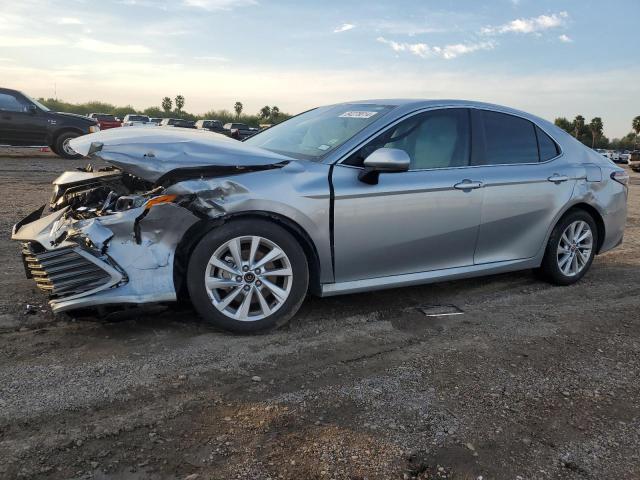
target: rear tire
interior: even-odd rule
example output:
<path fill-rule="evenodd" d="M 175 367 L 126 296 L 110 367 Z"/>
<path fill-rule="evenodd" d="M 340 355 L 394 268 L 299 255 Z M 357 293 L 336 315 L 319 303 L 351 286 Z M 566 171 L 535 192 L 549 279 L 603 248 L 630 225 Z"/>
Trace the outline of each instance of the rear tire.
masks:
<path fill-rule="evenodd" d="M 55 148 L 54 152 L 58 155 L 63 158 L 70 159 L 78 159 L 82 157 L 82 155 L 77 153 L 72 150 L 68 144 L 70 140 L 81 135 L 75 132 L 66 132 L 59 135 L 55 142 Z"/>
<path fill-rule="evenodd" d="M 187 272 L 187 285 L 191 301 L 202 318 L 222 329 L 234 332 L 253 333 L 279 327 L 287 323 L 299 309 L 306 295 L 309 281 L 307 260 L 302 248 L 293 236 L 280 226 L 267 220 L 253 219 L 232 221 L 212 230 L 202 238 L 193 251 L 189 260 Z"/>
<path fill-rule="evenodd" d="M 598 243 L 598 231 L 594 220 L 590 214 L 582 210 L 576 210 L 564 216 L 554 228 L 550 236 L 542 263 L 538 272 L 543 279 L 553 284 L 567 286 L 577 282 L 587 273 L 594 259 Z"/>

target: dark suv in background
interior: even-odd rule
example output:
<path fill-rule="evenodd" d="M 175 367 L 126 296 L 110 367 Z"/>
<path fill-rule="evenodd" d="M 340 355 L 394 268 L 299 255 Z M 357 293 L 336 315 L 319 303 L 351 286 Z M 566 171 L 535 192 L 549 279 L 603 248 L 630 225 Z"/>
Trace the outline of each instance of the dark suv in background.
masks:
<path fill-rule="evenodd" d="M 99 131 L 98 121 L 83 116 L 69 113 L 55 112 L 19 91 L 4 88 L 0 88 L 0 145 L 17 146 L 49 146 L 52 151 L 61 157 L 72 159 L 81 157 L 69 147 L 69 140 L 82 135 Z"/>
<path fill-rule="evenodd" d="M 197 121 L 195 125 L 197 129 L 202 129 L 211 131 L 216 133 L 225 134 L 229 133 L 225 129 L 221 121 L 219 120 L 206 119 L 202 119 Z"/>

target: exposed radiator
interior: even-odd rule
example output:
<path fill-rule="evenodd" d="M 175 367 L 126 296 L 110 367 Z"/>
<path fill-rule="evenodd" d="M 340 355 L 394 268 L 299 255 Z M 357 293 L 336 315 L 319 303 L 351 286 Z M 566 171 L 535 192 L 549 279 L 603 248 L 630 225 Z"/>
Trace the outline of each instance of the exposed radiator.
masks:
<path fill-rule="evenodd" d="M 29 243 L 23 243 L 22 253 L 28 275 L 34 279 L 38 288 L 50 294 L 53 298 L 64 297 L 88 291 L 105 285 L 112 281 L 111 275 L 97 264 L 71 248 L 67 248 L 53 251 L 34 252 L 39 245 L 33 245 Z"/>

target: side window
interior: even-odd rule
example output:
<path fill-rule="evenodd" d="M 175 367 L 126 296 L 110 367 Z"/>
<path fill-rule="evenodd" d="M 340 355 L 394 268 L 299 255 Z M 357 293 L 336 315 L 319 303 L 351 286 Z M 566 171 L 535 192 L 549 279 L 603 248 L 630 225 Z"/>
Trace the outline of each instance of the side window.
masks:
<path fill-rule="evenodd" d="M 534 125 L 529 121 L 512 115 L 488 111 L 481 111 L 484 127 L 485 152 L 486 156 L 484 163 L 489 165 L 535 163 L 539 161 L 538 152 L 538 147 Z"/>
<path fill-rule="evenodd" d="M 25 105 L 15 97 L 13 95 L 2 93 L 0 93 L 0 110 L 15 112 L 26 112 L 26 105 Z"/>
<path fill-rule="evenodd" d="M 559 154 L 559 150 L 556 143 L 544 132 L 540 128 L 536 126 L 535 128 L 538 141 L 539 151 L 540 157 L 540 161 L 546 161 L 551 159 L 555 157 Z"/>
<path fill-rule="evenodd" d="M 459 167 L 469 165 L 470 142 L 469 111 L 465 109 L 443 109 L 416 115 L 401 122 L 385 132 L 347 159 L 344 164 L 359 166 L 363 164 L 365 158 L 374 151 L 383 147 L 400 149 L 406 151 L 411 160 L 410 169 L 415 170 L 438 168 Z"/>

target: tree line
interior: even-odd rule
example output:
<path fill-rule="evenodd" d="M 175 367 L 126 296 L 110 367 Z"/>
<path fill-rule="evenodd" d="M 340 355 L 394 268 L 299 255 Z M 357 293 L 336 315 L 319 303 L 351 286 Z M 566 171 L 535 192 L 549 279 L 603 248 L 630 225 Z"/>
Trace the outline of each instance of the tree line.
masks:
<path fill-rule="evenodd" d="M 631 123 L 632 131 L 622 138 L 616 138 L 609 140 L 603 133 L 603 120 L 599 117 L 594 117 L 588 124 L 582 115 L 577 115 L 572 122 L 564 117 L 559 117 L 555 119 L 555 125 L 563 129 L 584 144 L 592 148 L 596 148 L 622 150 L 631 150 L 640 148 L 640 115 L 635 117 Z"/>
<path fill-rule="evenodd" d="M 245 114 L 242 102 L 236 101 L 231 110 L 223 109 L 212 109 L 201 115 L 192 114 L 184 110 L 186 101 L 184 95 L 176 95 L 173 99 L 168 96 L 162 98 L 159 106 L 153 106 L 140 110 L 130 105 L 118 106 L 109 103 L 98 101 L 92 101 L 84 103 L 72 103 L 52 98 L 39 98 L 38 101 L 52 110 L 86 115 L 93 113 L 100 113 L 111 114 L 122 119 L 128 114 L 140 114 L 155 118 L 177 118 L 196 121 L 202 119 L 216 119 L 225 123 L 236 122 L 245 123 L 256 128 L 261 124 L 275 124 L 291 118 L 290 114 L 283 112 L 276 106 L 263 106 L 257 114 Z"/>

